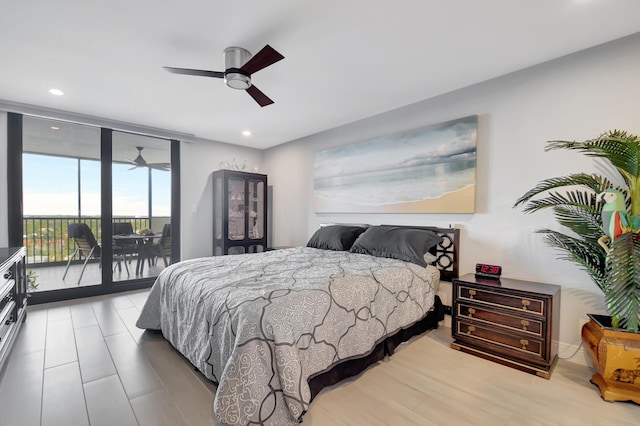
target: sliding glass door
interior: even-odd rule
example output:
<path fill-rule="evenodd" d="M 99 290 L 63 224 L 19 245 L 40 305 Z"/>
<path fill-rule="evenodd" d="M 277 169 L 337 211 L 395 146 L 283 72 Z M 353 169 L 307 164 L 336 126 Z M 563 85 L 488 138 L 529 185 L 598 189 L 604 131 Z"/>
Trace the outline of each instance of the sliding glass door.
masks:
<path fill-rule="evenodd" d="M 9 113 L 8 127 L 9 205 L 10 245 L 24 245 L 27 249 L 27 263 L 32 277 L 31 294 L 33 302 L 50 301 L 99 294 L 126 289 L 148 287 L 166 266 L 179 259 L 179 142 L 92 126 L 18 114 Z"/>
<path fill-rule="evenodd" d="M 117 266 L 114 270 L 113 282 L 127 280 L 133 277 L 142 278 L 156 277 L 171 261 L 171 142 L 163 139 L 113 131 L 112 168 L 112 194 L 113 248 L 114 260 Z"/>
<path fill-rule="evenodd" d="M 37 278 L 31 290 L 40 291 L 95 285 L 102 283 L 101 227 L 100 129 L 93 127 L 29 116 L 25 116 L 23 122 L 23 153 L 22 158 L 23 178 L 23 244 L 27 250 L 27 263 Z"/>

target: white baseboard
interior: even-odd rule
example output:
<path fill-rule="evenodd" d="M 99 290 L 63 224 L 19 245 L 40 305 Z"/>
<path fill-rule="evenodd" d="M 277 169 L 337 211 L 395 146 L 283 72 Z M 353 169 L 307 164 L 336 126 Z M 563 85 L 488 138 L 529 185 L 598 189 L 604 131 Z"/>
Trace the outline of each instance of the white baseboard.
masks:
<path fill-rule="evenodd" d="M 446 305 L 450 306 L 452 305 L 451 296 L 452 290 L 452 286 L 451 282 L 441 281 L 439 285 L 438 290 L 436 293 L 440 298 L 443 304 Z"/>
<path fill-rule="evenodd" d="M 451 321 L 451 316 L 445 314 L 444 319 L 444 320 L 439 323 L 439 326 L 443 326 L 446 327 L 451 328 L 451 324 L 452 320 Z"/>
<path fill-rule="evenodd" d="M 572 344 L 568 344 L 564 342 L 559 342 L 558 351 L 558 356 L 559 358 L 567 361 L 586 366 L 591 367 L 591 362 L 589 356 L 580 342 Z"/>

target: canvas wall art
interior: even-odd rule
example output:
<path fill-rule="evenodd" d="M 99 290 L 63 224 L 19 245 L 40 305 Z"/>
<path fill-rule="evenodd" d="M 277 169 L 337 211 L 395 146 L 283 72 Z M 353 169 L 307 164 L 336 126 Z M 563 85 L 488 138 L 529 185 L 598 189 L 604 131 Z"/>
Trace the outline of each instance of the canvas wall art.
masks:
<path fill-rule="evenodd" d="M 475 209 L 477 131 L 478 116 L 474 115 L 452 121 L 317 152 L 314 156 L 314 210 L 319 213 L 473 213 Z"/>

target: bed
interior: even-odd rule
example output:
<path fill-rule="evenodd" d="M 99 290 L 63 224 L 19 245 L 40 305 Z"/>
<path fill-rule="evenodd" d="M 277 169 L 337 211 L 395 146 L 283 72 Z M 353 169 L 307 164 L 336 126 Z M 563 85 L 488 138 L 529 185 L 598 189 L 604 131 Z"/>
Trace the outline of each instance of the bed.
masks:
<path fill-rule="evenodd" d="M 152 288 L 137 323 L 140 328 L 161 331 L 164 337 L 201 372 L 217 385 L 214 407 L 216 416 L 221 422 L 231 425 L 282 425 L 299 423 L 312 400 L 322 388 L 359 373 L 368 366 L 393 353 L 396 346 L 414 335 L 436 327 L 443 316 L 442 304 L 435 293 L 440 279 L 449 280 L 457 275 L 459 230 L 446 228 L 336 225 L 319 229 L 306 246 L 254 254 L 211 257 L 182 261 L 163 270 Z"/>

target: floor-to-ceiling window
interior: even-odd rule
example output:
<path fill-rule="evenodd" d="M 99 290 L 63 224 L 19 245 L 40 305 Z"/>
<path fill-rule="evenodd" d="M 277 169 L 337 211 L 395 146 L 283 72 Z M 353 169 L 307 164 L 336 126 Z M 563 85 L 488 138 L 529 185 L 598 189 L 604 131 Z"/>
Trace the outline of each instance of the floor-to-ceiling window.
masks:
<path fill-rule="evenodd" d="M 101 193 L 100 132 L 99 128 L 29 116 L 23 116 L 23 153 L 22 157 L 23 183 L 23 244 L 27 250 L 27 263 L 37 277 L 32 291 L 41 291 L 95 285 L 102 283 Z"/>
<path fill-rule="evenodd" d="M 84 296 L 150 285 L 161 270 L 179 258 L 178 236 L 179 210 L 175 204 L 179 198 L 179 142 L 93 126 L 9 113 L 9 161 L 20 161 L 13 176 L 9 176 L 9 203 L 21 203 L 22 209 L 9 209 L 10 240 L 13 245 L 21 244 L 27 247 L 28 267 L 35 279 L 32 290 L 32 300 L 37 302 Z M 22 235 L 15 232 L 20 226 Z"/>
<path fill-rule="evenodd" d="M 128 260 L 123 263 L 126 274 L 114 274 L 114 282 L 135 276 L 154 277 L 171 262 L 172 237 L 171 232 L 171 150 L 170 141 L 162 139 L 121 132 L 113 132 L 112 157 L 112 215 L 114 223 L 114 258 Z"/>

